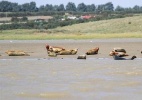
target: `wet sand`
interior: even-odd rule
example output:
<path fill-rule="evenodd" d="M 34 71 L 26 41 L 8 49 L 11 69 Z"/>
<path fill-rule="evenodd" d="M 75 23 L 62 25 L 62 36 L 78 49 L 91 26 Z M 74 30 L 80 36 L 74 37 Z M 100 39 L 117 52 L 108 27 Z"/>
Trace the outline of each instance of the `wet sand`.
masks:
<path fill-rule="evenodd" d="M 3 56 L 0 56 L 0 100 L 80 100 L 141 100 L 142 98 L 142 55 L 140 51 L 142 50 L 142 39 L 96 39 L 94 40 L 55 40 L 33 41 L 0 41 L 0 54 Z M 76 55 L 60 55 L 56 57 L 48 57 L 45 47 L 46 42 L 51 45 L 64 47 L 68 49 L 76 48 L 80 49 Z M 133 60 L 129 60 L 117 61 L 112 59 L 108 54 L 115 47 L 120 47 L 125 48 L 130 57 L 136 54 L 137 58 Z M 83 54 L 89 49 L 97 46 L 100 47 L 99 54 L 95 55 L 89 56 L 88 55 L 86 60 L 80 60 L 76 59 L 78 55 Z M 4 52 L 8 50 L 23 50 L 29 52 L 34 52 L 29 54 L 31 56 L 7 56 Z"/>

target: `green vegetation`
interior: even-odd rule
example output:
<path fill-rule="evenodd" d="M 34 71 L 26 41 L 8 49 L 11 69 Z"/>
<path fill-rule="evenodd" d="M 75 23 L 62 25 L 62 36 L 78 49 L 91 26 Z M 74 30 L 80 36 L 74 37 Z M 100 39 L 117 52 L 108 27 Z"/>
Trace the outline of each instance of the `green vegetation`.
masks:
<path fill-rule="evenodd" d="M 0 26 L 0 30 L 5 30 L 20 29 L 52 29 L 54 28 L 66 26 L 80 23 L 84 23 L 92 21 L 92 22 L 94 21 L 105 20 L 119 18 L 130 17 L 131 15 L 131 17 L 135 15 L 129 14 L 122 15 L 120 14 L 109 14 L 111 15 L 105 14 L 101 14 L 103 15 L 95 15 L 95 17 L 93 17 L 93 15 L 88 17 L 90 17 L 89 19 L 85 19 L 78 17 L 74 17 L 77 19 L 71 19 L 67 18 L 62 20 L 60 19 L 64 16 L 61 16 L 57 15 L 53 17 L 55 18 L 49 19 L 48 17 L 48 21 L 47 21 L 43 19 L 41 20 L 43 21 L 29 20 L 27 19 L 29 18 L 25 17 L 20 18 L 14 17 L 11 18 L 11 22 L 2 24 Z"/>
<path fill-rule="evenodd" d="M 30 40 L 28 39 L 34 40 L 39 39 L 37 40 L 46 39 L 44 40 L 49 39 L 85 39 L 102 38 L 142 38 L 142 17 L 141 15 L 139 16 L 130 17 L 124 18 L 114 19 L 97 21 L 85 23 L 77 24 L 63 27 L 59 27 L 54 29 L 43 30 L 31 29 L 30 30 L 26 29 L 6 30 L 0 31 L 0 40 Z"/>
<path fill-rule="evenodd" d="M 64 15 L 65 12 L 73 12 L 71 13 L 77 12 L 81 12 L 85 13 L 86 12 L 98 14 L 105 12 L 123 13 L 142 13 L 142 6 L 134 5 L 136 6 L 132 7 L 124 8 L 118 5 L 115 9 L 112 2 L 106 2 L 108 3 L 98 5 L 94 4 L 86 5 L 88 4 L 81 3 L 76 6 L 75 3 L 71 2 L 68 2 L 67 5 L 59 4 L 61 5 L 56 5 L 48 4 L 42 5 L 39 7 L 36 6 L 36 2 L 33 2 L 33 1 L 29 3 L 20 4 L 7 1 L 4 0 L 0 1 L 0 13 L 0 17 L 6 17 L 4 16 L 11 17 L 28 16 L 34 16 L 41 15 L 42 12 L 44 12 L 44 15 L 52 15 L 52 16 L 57 14 L 60 15 Z M 2 13 L 5 12 L 7 13 Z M 26 13 L 23 13 L 24 12 Z M 58 13 L 59 12 L 61 13 Z"/>
<path fill-rule="evenodd" d="M 112 2 L 106 2 L 108 3 L 98 5 L 92 4 L 86 5 L 88 4 L 81 3 L 77 5 L 74 5 L 76 4 L 72 2 L 68 2 L 67 5 L 59 4 L 61 5 L 56 5 L 48 4 L 42 5 L 39 7 L 36 6 L 36 2 L 33 1 L 29 3 L 20 4 L 7 1 L 0 1 L 0 31 L 3 30 L 23 29 L 51 29 L 59 27 L 59 26 L 62 27 L 75 24 L 81 23 L 85 23 L 91 21 L 107 20 L 110 19 L 129 17 L 134 15 L 135 14 L 141 14 L 142 12 L 142 6 L 135 5 L 134 7 L 122 8 L 124 7 L 118 6 L 115 8 Z M 45 16 L 49 16 L 52 18 L 45 18 Z M 32 17 L 34 17 L 34 19 L 29 19 Z"/>

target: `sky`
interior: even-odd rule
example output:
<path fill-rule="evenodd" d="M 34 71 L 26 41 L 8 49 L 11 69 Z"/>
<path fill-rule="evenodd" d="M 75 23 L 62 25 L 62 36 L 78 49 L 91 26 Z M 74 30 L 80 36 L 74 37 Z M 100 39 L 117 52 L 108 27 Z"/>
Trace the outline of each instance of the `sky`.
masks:
<path fill-rule="evenodd" d="M 104 4 L 108 2 L 112 2 L 114 6 L 115 7 L 119 5 L 119 6 L 124 7 L 134 7 L 135 5 L 142 6 L 142 0 L 0 0 L 1 1 L 7 1 L 14 2 L 20 4 L 29 3 L 33 1 L 36 2 L 37 7 L 39 7 L 39 6 L 48 4 L 57 5 L 64 4 L 64 6 L 66 6 L 68 2 L 72 2 L 76 4 L 77 5 L 81 3 L 90 4 L 96 4 L 94 5 Z"/>

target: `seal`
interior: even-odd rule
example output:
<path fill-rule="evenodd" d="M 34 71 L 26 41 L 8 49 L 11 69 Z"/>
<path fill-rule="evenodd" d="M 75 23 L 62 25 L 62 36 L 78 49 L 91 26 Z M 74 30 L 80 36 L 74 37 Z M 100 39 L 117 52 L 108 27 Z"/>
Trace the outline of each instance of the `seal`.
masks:
<path fill-rule="evenodd" d="M 96 48 L 91 49 L 86 52 L 86 55 L 91 55 L 98 54 L 99 48 L 100 47 L 96 47 Z"/>
<path fill-rule="evenodd" d="M 138 57 L 135 56 L 135 55 L 130 58 L 126 58 L 120 57 L 116 55 L 113 55 L 114 60 L 133 60 Z"/>

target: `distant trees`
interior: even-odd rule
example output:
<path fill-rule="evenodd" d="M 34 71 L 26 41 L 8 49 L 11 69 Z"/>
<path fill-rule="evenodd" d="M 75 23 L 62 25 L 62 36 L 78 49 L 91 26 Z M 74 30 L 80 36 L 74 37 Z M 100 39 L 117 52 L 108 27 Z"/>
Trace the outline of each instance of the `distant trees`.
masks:
<path fill-rule="evenodd" d="M 28 11 L 33 12 L 37 11 L 36 3 L 34 2 L 29 2 L 31 3 L 26 3 L 21 5 L 20 7 L 20 11 Z"/>
<path fill-rule="evenodd" d="M 120 7 L 122 6 L 117 6 L 115 10 L 116 11 L 124 11 L 124 8 Z"/>
<path fill-rule="evenodd" d="M 74 3 L 70 2 L 66 5 L 66 11 L 76 11 L 76 5 Z"/>
<path fill-rule="evenodd" d="M 86 11 L 89 12 L 95 12 L 96 10 L 96 6 L 93 4 L 85 6 L 87 7 Z"/>
<path fill-rule="evenodd" d="M 2 0 L 1 2 L 0 0 L 0 17 L 11 17 L 11 21 L 1 21 L 1 23 L 10 22 L 12 22 L 12 26 L 11 24 L 6 24 L 0 25 L 0 29 L 7 29 L 26 28 L 37 28 L 40 26 L 41 26 L 45 29 L 50 28 L 54 28 L 60 26 L 62 27 L 63 26 L 69 25 L 77 23 L 81 23 L 89 21 L 96 21 L 106 19 L 118 18 L 122 18 L 127 16 L 131 16 L 135 13 L 142 13 L 142 6 L 134 5 L 136 6 L 132 7 L 125 8 L 118 5 L 115 9 L 112 2 L 108 2 L 104 4 L 97 5 L 93 4 L 87 5 L 85 3 L 81 3 L 77 5 L 74 5 L 76 4 L 72 2 L 68 2 L 67 5 L 62 4 L 58 5 L 46 4 L 39 7 L 37 7 L 35 2 L 26 3 L 22 4 L 14 3 L 7 1 Z M 43 23 L 43 25 L 38 25 L 40 24 L 33 22 L 35 21 L 28 21 L 28 18 L 25 16 L 39 16 L 37 15 L 53 16 L 54 18 L 50 20 L 46 23 Z M 92 18 L 88 20 L 79 19 L 80 16 L 83 15 L 89 15 L 88 14 L 93 15 L 91 16 L 95 15 L 95 18 Z M 70 14 L 76 15 L 78 20 L 71 20 L 67 19 L 67 15 L 64 13 L 72 13 Z M 63 15 L 66 20 L 62 21 L 61 20 L 63 17 Z"/>
<path fill-rule="evenodd" d="M 133 10 L 138 13 L 140 13 L 142 10 L 142 5 L 141 7 L 136 5 L 136 6 L 133 7 Z"/>
<path fill-rule="evenodd" d="M 0 12 L 9 12 L 7 11 L 12 12 L 15 4 L 16 7 L 17 6 L 19 5 L 17 3 L 13 3 L 6 1 L 1 1 L 0 4 Z"/>
<path fill-rule="evenodd" d="M 0 12 L 12 12 L 25 11 L 29 11 L 33 12 L 37 11 L 36 3 L 34 2 L 27 3 L 20 5 L 17 4 L 19 3 L 13 3 L 6 1 L 1 1 L 0 4 Z"/>
<path fill-rule="evenodd" d="M 29 9 L 31 12 L 34 12 L 38 10 L 37 6 L 36 8 L 36 3 L 35 2 L 31 2 L 30 1 L 29 6 L 30 4 Z"/>
<path fill-rule="evenodd" d="M 80 3 L 79 5 L 78 3 L 77 10 L 77 11 L 82 12 L 87 12 L 87 7 L 84 3 Z"/>
<path fill-rule="evenodd" d="M 49 11 L 52 12 L 57 11 L 61 12 L 65 11 L 78 12 L 92 12 L 96 13 L 109 12 L 107 11 L 112 12 L 117 12 L 122 13 L 120 12 L 127 13 L 142 13 L 142 6 L 135 5 L 133 8 L 129 7 L 128 8 L 124 8 L 120 6 L 117 6 L 115 9 L 114 7 L 112 3 L 113 2 L 108 2 L 105 4 L 96 5 L 94 4 L 87 5 L 83 3 L 81 3 L 76 6 L 75 3 L 71 2 L 68 2 L 67 5 L 62 4 L 58 5 L 54 5 L 50 4 L 41 5 L 40 7 L 37 7 L 35 2 L 26 3 L 19 5 L 18 3 L 14 3 L 7 1 L 0 1 L 0 12 L 45 12 Z"/>
<path fill-rule="evenodd" d="M 104 4 L 97 5 L 93 4 L 87 5 L 85 3 L 81 3 L 77 5 L 74 5 L 76 4 L 72 2 L 68 2 L 67 5 L 62 4 L 58 5 L 46 4 L 39 7 L 37 7 L 35 2 L 33 1 L 29 3 L 20 4 L 2 0 L 0 2 L 0 17 L 11 17 L 11 21 L 1 21 L 1 23 L 5 23 L 0 25 L 0 30 L 13 29 L 48 29 L 55 28 L 59 26 L 61 26 L 60 27 L 74 24 L 87 22 L 92 21 L 104 20 L 115 18 L 122 18 L 128 16 L 132 16 L 134 12 L 135 13 L 142 13 L 142 6 L 135 5 L 134 7 L 131 7 L 125 8 L 118 5 L 115 9 L 112 2 L 108 2 Z M 37 15 L 53 16 L 53 19 L 51 19 L 47 22 L 44 22 L 44 21 L 41 23 L 33 21 L 27 20 L 29 19 L 25 16 L 39 16 Z M 75 20 L 67 19 L 68 14 L 64 14 L 67 13 L 65 12 L 70 13 L 73 15 L 76 15 L 77 19 Z M 89 19 L 85 19 L 78 18 L 82 15 L 89 15 L 90 13 L 90 16 L 96 16 Z M 61 20 L 64 16 L 65 20 Z"/>
<path fill-rule="evenodd" d="M 43 11 L 53 11 L 54 10 L 53 5 L 49 4 L 45 4 L 47 5 L 45 6 Z"/>
<path fill-rule="evenodd" d="M 98 6 L 96 10 L 97 13 L 107 12 L 110 11 L 108 12 L 113 12 L 114 11 L 114 7 L 112 3 L 111 2 L 107 2 L 109 3 L 98 5 Z"/>
<path fill-rule="evenodd" d="M 45 6 L 43 5 L 41 5 L 38 10 L 40 11 L 38 12 L 45 11 Z"/>
<path fill-rule="evenodd" d="M 115 10 L 115 12 L 119 12 L 128 13 L 142 13 L 142 6 L 135 5 L 133 8 L 129 7 L 130 8 L 124 8 L 120 6 L 117 6 Z"/>
<path fill-rule="evenodd" d="M 104 10 L 107 11 L 113 11 L 114 10 L 114 6 L 113 6 L 112 2 L 109 2 L 104 5 Z"/>
<path fill-rule="evenodd" d="M 45 6 L 43 5 L 40 6 L 38 10 L 39 12 L 48 11 L 65 11 L 64 5 L 62 4 L 61 3 L 58 7 L 58 5 L 46 4 Z"/>
<path fill-rule="evenodd" d="M 65 8 L 63 4 L 60 4 L 58 7 L 58 11 L 65 11 Z"/>

